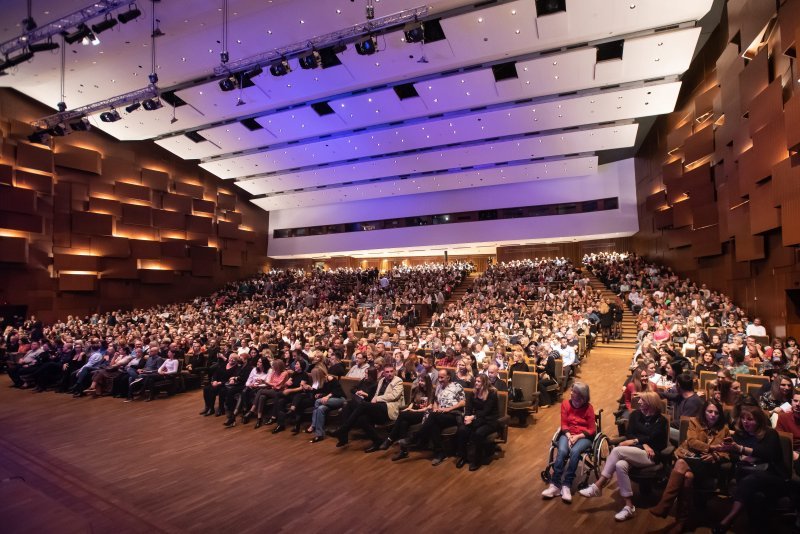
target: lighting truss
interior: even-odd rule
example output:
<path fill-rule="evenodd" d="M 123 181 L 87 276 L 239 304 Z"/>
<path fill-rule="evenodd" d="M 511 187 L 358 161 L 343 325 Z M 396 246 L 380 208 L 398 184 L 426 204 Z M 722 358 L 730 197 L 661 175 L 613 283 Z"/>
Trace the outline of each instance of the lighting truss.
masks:
<path fill-rule="evenodd" d="M 111 109 L 121 109 L 130 104 L 158 96 L 158 89 L 152 85 L 147 87 L 71 110 L 54 114 L 34 121 L 32 125 L 39 129 L 48 129 L 63 123 L 76 120 L 100 111 L 108 111 Z"/>
<path fill-rule="evenodd" d="M 121 7 L 126 7 L 130 4 L 130 0 L 98 0 L 88 6 L 49 23 L 43 25 L 0 44 L 0 54 L 7 55 L 27 47 L 29 43 L 44 41 L 58 35 L 62 32 L 86 23 L 91 20 L 105 15 Z"/>
<path fill-rule="evenodd" d="M 345 44 L 357 41 L 366 34 L 376 34 L 385 33 L 388 29 L 426 18 L 430 9 L 426 6 L 422 6 L 405 10 L 383 17 L 357 24 L 353 26 L 289 45 L 235 61 L 219 65 L 214 70 L 214 76 L 225 76 L 232 72 L 249 69 L 258 66 L 268 65 L 280 60 L 295 57 L 306 53 L 312 50 L 318 50 L 338 44 Z"/>

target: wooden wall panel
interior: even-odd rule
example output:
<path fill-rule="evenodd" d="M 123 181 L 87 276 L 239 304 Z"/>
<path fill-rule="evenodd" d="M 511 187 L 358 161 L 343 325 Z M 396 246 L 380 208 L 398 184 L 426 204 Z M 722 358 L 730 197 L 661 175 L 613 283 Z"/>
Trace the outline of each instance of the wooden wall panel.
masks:
<path fill-rule="evenodd" d="M 0 211 L 4 211 L 31 214 L 36 214 L 36 203 L 37 197 L 36 192 L 32 190 L 13 187 L 2 187 L 0 190 Z"/>
<path fill-rule="evenodd" d="M 17 146 L 16 155 L 16 166 L 31 169 L 52 173 L 54 170 L 53 160 L 54 162 L 53 152 L 47 147 L 41 145 L 24 142 L 20 142 Z"/>
<path fill-rule="evenodd" d="M 213 201 L 204 200 L 195 198 L 192 202 L 193 211 L 212 214 L 215 213 L 216 205 Z"/>
<path fill-rule="evenodd" d="M 186 218 L 186 229 L 190 232 L 202 234 L 212 234 L 214 231 L 212 218 L 200 216 L 188 215 Z"/>
<path fill-rule="evenodd" d="M 750 201 L 751 206 L 750 213 L 750 234 L 760 234 L 780 227 L 780 209 L 773 207 L 773 195 L 772 191 L 773 187 L 772 180 L 755 187 L 751 194 Z"/>
<path fill-rule="evenodd" d="M 122 222 L 127 225 L 150 226 L 153 224 L 153 208 L 146 206 L 131 204 L 122 204 Z"/>
<path fill-rule="evenodd" d="M 15 168 L 10 165 L 4 164 L 0 164 L 0 185 L 5 185 L 9 186 L 13 185 L 13 169 Z"/>
<path fill-rule="evenodd" d="M 108 236 L 113 235 L 114 227 L 114 218 L 110 215 L 87 212 L 76 212 L 71 215 L 72 229 L 73 233 L 103 236 Z"/>
<path fill-rule="evenodd" d="M 749 62 L 739 76 L 739 93 L 741 105 L 741 115 L 747 113 L 751 107 L 751 103 L 757 95 L 767 88 L 769 82 L 768 77 L 768 51 L 766 47 L 757 54 L 753 60 Z"/>
<path fill-rule="evenodd" d="M 90 292 L 95 291 L 97 283 L 97 276 L 89 274 L 69 274 L 63 273 L 58 278 L 58 287 L 59 291 L 75 291 Z"/>
<path fill-rule="evenodd" d="M 236 267 L 241 266 L 243 259 L 243 253 L 239 251 L 235 250 L 223 250 L 221 254 L 221 264 L 224 266 L 229 266 Z"/>
<path fill-rule="evenodd" d="M 714 131 L 710 124 L 696 132 L 686 140 L 683 147 L 684 159 L 684 164 L 688 164 L 698 160 L 706 156 L 714 153 Z"/>
<path fill-rule="evenodd" d="M 54 254 L 54 269 L 57 271 L 97 271 L 99 264 L 99 258 L 95 256 L 86 255 Z"/>
<path fill-rule="evenodd" d="M 118 181 L 114 183 L 114 192 L 117 197 L 139 200 L 147 202 L 151 202 L 151 189 L 146 186 L 134 184 L 126 182 L 120 182 Z"/>
<path fill-rule="evenodd" d="M 685 201 L 674 204 L 672 207 L 673 213 L 673 226 L 676 228 L 686 227 L 691 226 L 693 222 L 691 205 L 688 201 Z"/>
<path fill-rule="evenodd" d="M 102 160 L 102 164 L 103 176 L 113 181 L 122 181 L 132 183 L 136 183 L 141 182 L 141 171 L 138 165 L 127 159 L 110 156 L 105 156 Z"/>
<path fill-rule="evenodd" d="M 15 184 L 20 187 L 30 189 L 48 195 L 52 195 L 54 190 L 54 182 L 52 176 L 38 173 L 25 171 L 21 169 L 17 168 L 15 172 Z"/>
<path fill-rule="evenodd" d="M 182 230 L 186 230 L 186 216 L 184 213 L 161 210 L 153 210 L 153 223 L 156 227 Z"/>
<path fill-rule="evenodd" d="M 202 185 L 178 181 L 175 181 L 175 189 L 178 194 L 185 195 L 192 198 L 202 199 L 204 195 L 204 189 Z"/>
<path fill-rule="evenodd" d="M 713 256 L 721 254 L 722 246 L 719 237 L 719 228 L 715 225 L 692 231 L 692 255 L 697 258 L 707 256 Z"/>
<path fill-rule="evenodd" d="M 88 172 L 94 174 L 102 174 L 102 157 L 100 153 L 94 150 L 68 145 L 61 145 L 58 152 L 54 154 L 54 162 L 56 166 Z"/>
<path fill-rule="evenodd" d="M 659 230 L 673 226 L 673 212 L 672 208 L 667 208 L 667 209 L 654 212 L 653 214 L 654 220 L 654 227 Z"/>
<path fill-rule="evenodd" d="M 44 226 L 44 222 L 42 217 L 38 215 L 34 215 L 0 211 L 0 228 L 23 232 L 27 232 L 39 234 L 43 232 Z"/>
<path fill-rule="evenodd" d="M 89 211 L 96 213 L 100 213 L 112 215 L 117 219 L 122 218 L 123 214 L 122 204 L 118 201 L 104 198 L 90 197 L 89 202 Z"/>
<path fill-rule="evenodd" d="M 751 136 L 756 132 L 769 124 L 774 120 L 778 118 L 782 119 L 783 112 L 782 89 L 780 79 L 776 79 L 763 91 L 754 99 L 750 107 L 748 126 Z"/>
<path fill-rule="evenodd" d="M 167 192 L 169 188 L 170 177 L 169 173 L 147 168 L 142 168 L 140 177 L 142 184 L 153 190 Z"/>
<path fill-rule="evenodd" d="M 660 210 L 667 207 L 667 201 L 666 194 L 664 190 L 658 192 L 648 196 L 645 202 L 645 206 L 647 210 L 652 212 Z"/>
<path fill-rule="evenodd" d="M 232 210 L 236 209 L 236 197 L 233 195 L 224 193 L 220 191 L 217 194 L 217 204 L 220 209 L 228 210 Z"/>
<path fill-rule="evenodd" d="M 0 263 L 19 263 L 24 264 L 28 262 L 28 241 L 25 237 L 0 236 Z"/>

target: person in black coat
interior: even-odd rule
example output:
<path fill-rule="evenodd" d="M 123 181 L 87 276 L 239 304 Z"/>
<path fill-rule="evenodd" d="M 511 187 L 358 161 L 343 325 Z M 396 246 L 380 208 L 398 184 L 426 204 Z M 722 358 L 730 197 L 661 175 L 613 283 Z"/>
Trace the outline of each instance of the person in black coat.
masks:
<path fill-rule="evenodd" d="M 235 354 L 231 354 L 224 366 L 218 365 L 209 383 L 203 389 L 203 394 L 205 405 L 204 409 L 199 415 L 208 416 L 214 414 L 214 404 L 219 397 L 219 403 L 216 412 L 216 416 L 222 416 L 225 403 L 226 391 L 226 386 L 239 371 L 238 358 Z"/>
<path fill-rule="evenodd" d="M 486 375 L 478 375 L 475 380 L 475 387 L 473 395 L 467 397 L 466 410 L 463 422 L 459 427 L 456 435 L 458 458 L 456 465 L 457 469 L 462 467 L 468 462 L 468 449 L 470 445 L 474 447 L 474 453 L 469 467 L 469 471 L 475 471 L 484 463 L 489 449 L 487 438 L 490 434 L 496 432 L 499 426 L 499 407 L 497 390 L 489 384 Z"/>

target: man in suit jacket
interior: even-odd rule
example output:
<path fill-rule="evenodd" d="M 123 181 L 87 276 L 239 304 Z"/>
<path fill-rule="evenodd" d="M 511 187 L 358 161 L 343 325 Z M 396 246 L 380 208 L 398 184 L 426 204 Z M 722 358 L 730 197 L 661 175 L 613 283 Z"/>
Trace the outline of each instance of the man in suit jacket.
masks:
<path fill-rule="evenodd" d="M 337 447 L 342 447 L 348 444 L 349 432 L 352 427 L 357 426 L 361 428 L 373 442 L 371 446 L 367 448 L 364 452 L 374 452 L 378 450 L 381 440 L 375 429 L 375 425 L 388 423 L 396 420 L 405 403 L 403 382 L 401 378 L 397 376 L 394 364 L 386 364 L 383 369 L 382 376 L 379 380 L 376 393 L 370 402 L 362 402 L 357 405 L 337 433 L 338 440 Z"/>

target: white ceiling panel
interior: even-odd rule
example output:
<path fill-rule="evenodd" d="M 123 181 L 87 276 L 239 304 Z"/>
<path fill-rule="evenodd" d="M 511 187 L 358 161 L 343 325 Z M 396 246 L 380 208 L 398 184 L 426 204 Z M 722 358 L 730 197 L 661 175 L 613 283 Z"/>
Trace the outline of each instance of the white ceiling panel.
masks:
<path fill-rule="evenodd" d="M 453 147 L 436 151 L 370 160 L 312 170 L 301 171 L 237 182 L 235 183 L 252 194 L 265 194 L 302 188 L 418 173 L 433 172 L 443 172 L 449 169 L 485 165 L 536 158 L 544 158 L 628 147 L 634 145 L 638 124 L 626 124 L 571 131 L 563 133 L 469 146 Z"/>
<path fill-rule="evenodd" d="M 433 176 L 426 176 L 386 182 L 371 183 L 290 193 L 252 200 L 253 203 L 268 211 L 281 209 L 322 205 L 338 202 L 344 202 L 394 196 L 429 193 L 429 192 L 509 184 L 535 180 L 554 179 L 595 174 L 597 170 L 597 156 L 571 158 L 557 161 L 539 162 L 516 166 L 473 170 Z"/>
<path fill-rule="evenodd" d="M 596 94 L 521 106 L 506 110 L 498 110 L 448 119 L 431 120 L 423 125 L 411 125 L 280 148 L 258 153 L 202 163 L 203 168 L 225 179 L 358 158 L 362 158 L 408 150 L 439 146 L 445 144 L 470 142 L 482 139 L 577 126 L 588 122 L 598 123 L 669 112 L 673 109 L 680 86 L 679 81 L 619 91 L 609 91 Z"/>
<path fill-rule="evenodd" d="M 424 101 L 417 97 L 408 98 L 403 100 L 399 98 L 393 89 L 386 89 L 329 101 L 330 105 L 334 111 L 349 128 L 357 128 L 396 121 L 427 114 L 430 112 Z"/>
<path fill-rule="evenodd" d="M 218 147 L 219 152 L 226 153 L 236 149 L 243 144 L 247 144 L 251 146 L 260 146 L 267 145 L 275 141 L 275 136 L 269 131 L 265 129 L 250 130 L 239 122 L 237 122 L 210 129 L 201 131 L 202 136 Z"/>
<path fill-rule="evenodd" d="M 340 117 L 334 114 L 320 116 L 312 107 L 303 107 L 271 115 L 257 119 L 257 122 L 270 132 L 276 140 L 294 139 L 308 137 L 310 133 L 318 134 L 336 131 L 343 129 L 344 124 Z"/>
<path fill-rule="evenodd" d="M 199 159 L 211 156 L 220 153 L 220 148 L 214 144 L 208 141 L 195 142 L 185 136 L 174 136 L 155 141 L 156 144 L 170 151 L 184 159 Z"/>

